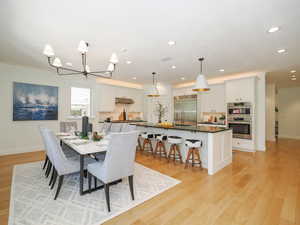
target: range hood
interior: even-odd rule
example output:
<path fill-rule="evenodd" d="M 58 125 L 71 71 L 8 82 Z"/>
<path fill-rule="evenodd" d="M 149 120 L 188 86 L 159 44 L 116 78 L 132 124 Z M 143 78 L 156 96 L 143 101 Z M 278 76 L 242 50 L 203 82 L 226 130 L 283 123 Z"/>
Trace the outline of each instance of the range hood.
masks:
<path fill-rule="evenodd" d="M 134 104 L 134 100 L 129 98 L 121 97 L 116 97 L 115 100 L 115 104 Z"/>

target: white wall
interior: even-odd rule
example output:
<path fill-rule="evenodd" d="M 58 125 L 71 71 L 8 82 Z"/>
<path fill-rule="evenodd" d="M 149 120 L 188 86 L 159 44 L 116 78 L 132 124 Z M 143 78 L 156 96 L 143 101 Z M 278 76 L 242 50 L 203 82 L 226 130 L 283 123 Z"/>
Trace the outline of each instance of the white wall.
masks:
<path fill-rule="evenodd" d="M 95 126 L 97 123 L 97 113 L 101 106 L 99 101 L 101 93 L 101 88 L 106 85 L 97 83 L 93 78 L 86 79 L 80 76 L 76 77 L 60 77 L 54 72 L 27 67 L 0 63 L 0 101 L 1 105 L 0 112 L 0 155 L 36 151 L 44 149 L 40 135 L 38 131 L 38 125 L 46 126 L 55 131 L 59 131 L 59 121 L 70 120 L 70 105 L 71 101 L 70 97 L 71 91 L 71 87 L 83 87 L 91 89 L 91 121 Z M 59 87 L 59 117 L 57 121 L 12 121 L 13 83 L 14 81 L 28 83 L 55 86 Z M 109 86 L 112 88 L 107 91 L 106 95 L 112 95 L 116 88 Z M 78 123 L 78 128 L 81 129 L 81 120 L 76 120 Z M 117 90 L 122 89 L 123 91 L 124 88 L 117 88 Z M 141 93 L 144 90 L 140 90 Z M 129 90 L 130 88 L 125 88 Z"/>
<path fill-rule="evenodd" d="M 278 114 L 279 128 L 279 137 L 282 138 L 289 138 L 300 139 L 300 87 L 295 87 L 291 88 L 280 88 L 278 91 L 278 104 L 279 110 Z"/>
<path fill-rule="evenodd" d="M 258 73 L 257 75 L 256 88 L 256 150 L 261 151 L 265 151 L 266 149 L 266 98 L 266 84 L 265 73 Z"/>
<path fill-rule="evenodd" d="M 267 84 L 266 89 L 266 139 L 269 141 L 275 141 L 275 113 L 276 95 L 276 87 L 274 83 L 269 83 L 271 84 Z"/>

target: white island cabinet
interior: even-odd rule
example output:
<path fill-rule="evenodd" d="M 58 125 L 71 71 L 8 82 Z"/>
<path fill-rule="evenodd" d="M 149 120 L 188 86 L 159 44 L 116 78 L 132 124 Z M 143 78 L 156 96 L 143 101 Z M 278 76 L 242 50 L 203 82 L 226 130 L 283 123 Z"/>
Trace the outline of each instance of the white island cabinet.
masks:
<path fill-rule="evenodd" d="M 228 165 L 232 163 L 232 131 L 231 129 L 216 127 L 199 126 L 197 127 L 183 127 L 177 126 L 168 128 L 164 128 L 160 126 L 153 124 L 145 123 L 140 124 L 135 124 L 138 130 L 142 132 L 150 132 L 156 134 L 163 134 L 169 136 L 180 136 L 183 140 L 179 147 L 184 161 L 185 161 L 187 154 L 188 150 L 184 143 L 184 139 L 194 139 L 201 140 L 203 144 L 200 151 L 200 155 L 202 163 L 202 166 L 208 170 L 208 174 L 212 175 L 219 171 Z M 166 148 L 168 152 L 170 145 L 166 141 Z M 153 145 L 155 146 L 155 141 L 153 141 Z"/>

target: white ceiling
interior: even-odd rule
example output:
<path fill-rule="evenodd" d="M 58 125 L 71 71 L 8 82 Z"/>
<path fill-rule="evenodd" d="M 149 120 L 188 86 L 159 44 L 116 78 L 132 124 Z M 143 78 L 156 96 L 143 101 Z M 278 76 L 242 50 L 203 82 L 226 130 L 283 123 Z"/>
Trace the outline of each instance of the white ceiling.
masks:
<path fill-rule="evenodd" d="M 300 79 L 300 43 L 300 0 L 228 0 L 224 1 L 216 0 L 191 0 L 187 1 L 179 0 L 148 1 L 144 0 L 117 1 L 43 0 L 1 0 L 0 6 L 0 23 L 1 27 L 0 42 L 0 61 L 43 68 L 47 68 L 46 59 L 41 53 L 46 42 L 52 45 L 57 55 L 65 62 L 72 62 L 75 68 L 80 65 L 79 56 L 77 49 L 78 41 L 84 40 L 90 43 L 90 50 L 88 54 L 88 63 L 92 69 L 105 69 L 112 51 L 117 52 L 121 60 L 114 78 L 126 81 L 134 81 L 131 77 L 138 77 L 135 82 L 146 83 L 151 81 L 151 74 L 154 70 L 160 75 L 158 80 L 173 83 L 183 82 L 179 78 L 185 76 L 187 81 L 194 80 L 199 70 L 198 57 L 205 56 L 204 71 L 208 77 L 222 76 L 226 74 L 239 73 L 253 71 L 265 71 L 278 74 L 288 80 L 288 71 L 293 69 L 298 70 Z M 273 26 L 280 26 L 281 31 L 271 34 L 266 31 Z M 286 54 L 277 54 L 279 48 L 288 49 Z M 166 43 L 170 40 L 176 40 L 176 45 L 171 47 Z M 160 60 L 166 57 L 171 57 L 170 61 L 164 62 Z M 119 51 L 123 48 L 129 49 L 125 54 Z M 127 60 L 133 61 L 130 65 L 125 64 Z M 220 68 L 225 69 L 224 73 L 218 72 Z M 176 65 L 177 69 L 172 69 L 171 65 Z"/>

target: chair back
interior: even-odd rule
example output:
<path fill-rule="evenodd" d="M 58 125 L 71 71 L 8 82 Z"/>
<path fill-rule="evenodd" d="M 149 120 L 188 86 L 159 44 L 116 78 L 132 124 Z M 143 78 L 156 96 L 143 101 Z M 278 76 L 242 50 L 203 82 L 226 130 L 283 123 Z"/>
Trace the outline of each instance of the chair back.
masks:
<path fill-rule="evenodd" d="M 134 169 L 134 164 L 138 135 L 138 131 L 129 131 L 131 132 L 113 133 L 110 134 L 111 137 L 103 164 L 104 178 L 104 182 L 111 182 L 121 178 L 133 175 Z"/>
<path fill-rule="evenodd" d="M 102 127 L 102 132 L 107 133 L 111 132 L 110 131 L 111 125 L 113 123 L 108 122 L 104 122 L 103 126 Z"/>
<path fill-rule="evenodd" d="M 110 132 L 114 132 L 113 133 L 117 132 L 121 132 L 121 129 L 123 124 L 121 123 L 112 123 L 110 128 Z"/>
<path fill-rule="evenodd" d="M 50 151 L 49 148 L 49 147 L 46 140 L 46 136 L 45 129 L 47 128 L 39 126 L 39 130 L 42 137 L 43 142 L 46 153 L 50 161 L 53 162 L 52 156 Z"/>
<path fill-rule="evenodd" d="M 60 124 L 60 132 L 64 132 L 67 133 L 73 130 L 74 131 L 78 130 L 77 127 L 77 122 L 75 121 L 70 121 L 64 122 L 66 121 L 61 121 Z"/>
<path fill-rule="evenodd" d="M 124 123 L 122 127 L 121 132 L 127 132 L 136 130 L 136 126 L 135 125 L 131 125 L 127 123 Z"/>
<path fill-rule="evenodd" d="M 42 130 L 44 130 L 42 132 L 44 136 L 45 141 L 45 145 L 47 146 L 49 152 L 52 159 L 52 163 L 57 171 L 59 175 L 63 175 L 68 173 L 69 164 L 70 164 L 69 160 L 67 160 L 63 152 L 58 139 L 57 138 L 51 130 L 47 128 L 43 128 Z"/>

